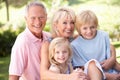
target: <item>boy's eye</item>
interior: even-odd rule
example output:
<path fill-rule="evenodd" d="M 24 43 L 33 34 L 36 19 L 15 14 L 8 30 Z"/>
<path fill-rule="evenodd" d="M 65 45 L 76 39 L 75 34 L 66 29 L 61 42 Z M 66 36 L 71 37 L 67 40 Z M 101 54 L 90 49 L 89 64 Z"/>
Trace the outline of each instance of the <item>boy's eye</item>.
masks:
<path fill-rule="evenodd" d="M 91 26 L 91 28 L 96 28 L 93 26 Z"/>

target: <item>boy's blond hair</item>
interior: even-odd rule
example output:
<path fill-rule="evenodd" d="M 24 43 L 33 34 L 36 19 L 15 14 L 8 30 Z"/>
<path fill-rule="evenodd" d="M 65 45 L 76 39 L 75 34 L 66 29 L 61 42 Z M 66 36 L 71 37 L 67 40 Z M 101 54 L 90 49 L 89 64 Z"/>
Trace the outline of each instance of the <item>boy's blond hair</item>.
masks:
<path fill-rule="evenodd" d="M 80 35 L 80 27 L 85 24 L 94 23 L 97 28 L 98 24 L 98 20 L 97 17 L 94 12 L 93 12 L 89 10 L 85 10 L 85 11 L 80 12 L 82 13 L 77 14 L 76 19 L 76 24 L 75 22 L 76 28 L 76 29 L 79 33 Z"/>

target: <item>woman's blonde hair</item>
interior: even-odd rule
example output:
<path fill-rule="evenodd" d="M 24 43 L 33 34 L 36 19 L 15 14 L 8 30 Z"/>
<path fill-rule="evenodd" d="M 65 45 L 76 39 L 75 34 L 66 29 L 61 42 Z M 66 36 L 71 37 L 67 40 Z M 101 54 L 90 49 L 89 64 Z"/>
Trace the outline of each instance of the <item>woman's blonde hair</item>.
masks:
<path fill-rule="evenodd" d="M 69 42 L 68 39 L 61 37 L 56 37 L 58 38 L 54 38 L 51 42 L 49 46 L 49 59 L 51 64 L 55 64 L 56 65 L 60 68 L 62 69 L 60 63 L 58 62 L 54 59 L 55 51 L 55 47 L 57 46 L 61 46 L 61 45 L 66 47 L 68 49 L 69 53 L 69 55 L 67 61 L 65 63 L 67 68 L 68 66 L 68 65 L 71 59 L 72 54 L 72 50 Z"/>
<path fill-rule="evenodd" d="M 97 28 L 98 24 L 98 20 L 97 17 L 94 12 L 93 12 L 89 10 L 85 10 L 85 11 L 80 12 L 82 13 L 77 14 L 76 19 L 76 24 L 75 22 L 76 28 L 76 29 L 80 35 L 80 27 L 85 24 L 94 23 Z"/>
<path fill-rule="evenodd" d="M 51 24 L 52 22 L 51 26 L 52 26 L 51 30 L 53 38 L 54 37 L 58 36 L 59 33 L 56 32 L 56 29 L 54 24 L 58 23 L 59 19 L 64 19 L 64 17 L 69 16 L 72 18 L 72 19 L 74 23 L 76 19 L 76 16 L 74 12 L 71 8 L 67 7 L 62 7 L 58 9 L 54 14 L 51 21 L 52 21 Z"/>

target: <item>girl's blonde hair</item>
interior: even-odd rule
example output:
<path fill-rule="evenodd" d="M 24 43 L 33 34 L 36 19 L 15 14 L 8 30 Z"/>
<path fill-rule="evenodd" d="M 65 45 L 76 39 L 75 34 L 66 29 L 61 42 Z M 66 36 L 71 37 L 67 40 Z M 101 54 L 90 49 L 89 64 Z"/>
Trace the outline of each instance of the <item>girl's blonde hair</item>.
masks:
<path fill-rule="evenodd" d="M 59 33 L 56 32 L 56 29 L 54 24 L 58 23 L 59 19 L 64 19 L 64 17 L 69 16 L 71 17 L 74 23 L 75 23 L 76 17 L 75 13 L 74 12 L 71 8 L 67 7 L 62 7 L 58 9 L 54 14 L 51 21 L 52 21 L 51 24 L 52 22 L 51 26 L 52 26 L 51 30 L 52 34 L 53 37 L 57 37 Z"/>
<path fill-rule="evenodd" d="M 72 54 L 72 50 L 69 42 L 68 39 L 61 37 L 56 37 L 58 38 L 54 38 L 51 42 L 49 46 L 49 59 L 51 64 L 53 64 L 57 65 L 60 69 L 64 69 L 62 68 L 61 68 L 61 64 L 54 59 L 55 51 L 55 47 L 57 46 L 61 46 L 61 45 L 66 47 L 68 49 L 69 53 L 69 55 L 67 61 L 65 62 L 66 66 L 64 67 L 68 67 L 68 65 L 70 62 Z M 65 70 L 60 70 L 61 72 Z"/>
<path fill-rule="evenodd" d="M 80 12 L 82 13 L 77 14 L 76 19 L 76 24 L 75 22 L 76 28 L 76 29 L 80 35 L 80 27 L 85 24 L 94 23 L 97 28 L 98 24 L 98 20 L 97 17 L 94 12 L 93 12 L 89 10 L 85 10 L 85 11 Z"/>

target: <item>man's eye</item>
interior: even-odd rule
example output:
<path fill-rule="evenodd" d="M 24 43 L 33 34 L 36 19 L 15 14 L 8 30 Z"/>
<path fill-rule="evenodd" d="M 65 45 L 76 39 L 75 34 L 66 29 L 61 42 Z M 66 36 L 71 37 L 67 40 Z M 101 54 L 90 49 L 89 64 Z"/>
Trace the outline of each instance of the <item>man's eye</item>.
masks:
<path fill-rule="evenodd" d="M 36 19 L 34 18 L 36 17 L 31 17 L 32 20 Z"/>
<path fill-rule="evenodd" d="M 46 18 L 42 16 L 43 17 L 40 17 L 38 18 L 42 20 Z"/>

